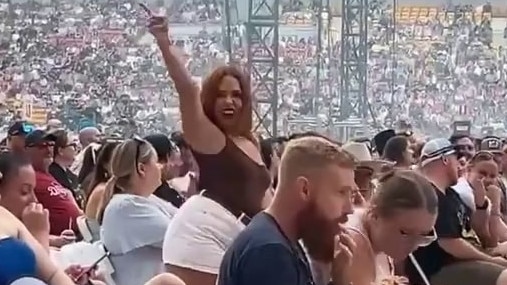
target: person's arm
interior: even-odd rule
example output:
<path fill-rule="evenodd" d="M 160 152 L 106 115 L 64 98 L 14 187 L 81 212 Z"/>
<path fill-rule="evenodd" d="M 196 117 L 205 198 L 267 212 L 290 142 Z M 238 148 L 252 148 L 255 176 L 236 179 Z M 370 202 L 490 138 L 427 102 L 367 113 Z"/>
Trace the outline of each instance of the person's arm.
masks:
<path fill-rule="evenodd" d="M 459 183 L 453 189 L 459 194 L 461 199 L 468 208 L 471 219 L 470 225 L 480 240 L 482 245 L 487 246 L 493 243 L 489 226 L 489 211 L 490 202 L 486 195 L 486 190 L 482 180 L 475 180 Z M 464 193 L 459 191 L 472 191 L 469 194 L 471 200 L 466 203 Z"/>
<path fill-rule="evenodd" d="M 458 259 L 465 260 L 472 260 L 491 261 L 492 257 L 482 252 L 477 249 L 467 241 L 461 238 L 439 238 L 438 243 L 443 250 Z"/>
<path fill-rule="evenodd" d="M 298 284 L 298 271 L 293 261 L 294 257 L 290 251 L 282 245 L 278 244 L 269 244 L 257 249 L 252 249 L 243 256 L 243 259 L 238 266 L 240 270 L 238 270 L 239 278 L 235 281 L 239 282 L 238 285 L 289 285 Z"/>
<path fill-rule="evenodd" d="M 21 240 L 22 240 L 31 248 L 35 255 L 36 259 L 36 265 L 38 273 L 38 277 L 42 280 L 46 282 L 50 285 L 75 285 L 69 277 L 51 261 L 49 256 L 42 245 L 32 236 L 24 226 L 20 222 L 19 236 Z"/>
<path fill-rule="evenodd" d="M 481 242 L 481 246 L 488 247 L 496 245 L 497 236 L 496 233 L 495 228 L 491 228 L 490 219 L 490 209 L 489 207 L 486 209 L 477 209 L 471 210 L 471 227 L 474 231 L 478 237 Z M 488 200 L 482 200 L 479 205 L 478 203 L 475 207 L 486 205 L 490 203 Z"/>
<path fill-rule="evenodd" d="M 439 210 L 435 228 L 438 238 L 437 242 L 442 249 L 457 259 L 466 260 L 480 260 L 487 261 L 491 259 L 490 256 L 478 250 L 465 240 L 463 239 L 461 234 L 462 228 L 460 219 L 458 218 L 465 213 L 460 213 L 460 207 L 467 207 L 461 203 L 461 199 L 455 200 L 459 197 L 454 197 L 448 193 L 447 193 L 445 197 L 441 197 L 439 201 Z"/>
<path fill-rule="evenodd" d="M 503 216 L 501 210 L 501 203 L 504 197 L 503 193 L 501 188 L 495 185 L 490 185 L 487 189 L 487 195 L 490 200 L 491 206 L 489 220 L 489 224 L 490 234 L 495 243 L 487 246 L 492 247 L 507 240 L 507 226 L 503 220 Z M 503 183 L 500 180 L 499 183 Z"/>
<path fill-rule="evenodd" d="M 372 262 L 374 266 L 376 262 L 376 259 L 371 260 L 371 254 L 367 254 L 368 250 L 368 245 L 364 242 L 364 238 L 356 234 L 351 236 L 356 244 L 357 247 L 353 255 L 352 262 L 350 269 L 350 280 L 352 284 L 357 285 L 371 285 L 375 280 L 373 273 L 375 272 L 370 270 L 375 268 L 371 268 Z"/>
<path fill-rule="evenodd" d="M 103 193 L 105 189 L 105 184 L 100 184 L 92 190 L 87 199 L 85 209 L 85 214 L 88 219 L 97 220 L 98 220 L 98 216 L 99 210 L 102 206 L 102 199 Z"/>
<path fill-rule="evenodd" d="M 167 19 L 164 18 L 165 23 L 156 24 L 151 26 L 150 29 L 155 38 L 170 76 L 174 83 L 179 96 L 183 133 L 187 143 L 191 145 L 194 150 L 203 153 L 217 153 L 225 147 L 225 136 L 206 116 L 204 112 L 200 96 L 200 89 L 192 78 L 181 59 L 183 54 L 182 50 L 172 44 L 172 42 L 169 38 L 167 27 Z M 151 17 L 157 18 L 161 21 L 160 17 Z"/>

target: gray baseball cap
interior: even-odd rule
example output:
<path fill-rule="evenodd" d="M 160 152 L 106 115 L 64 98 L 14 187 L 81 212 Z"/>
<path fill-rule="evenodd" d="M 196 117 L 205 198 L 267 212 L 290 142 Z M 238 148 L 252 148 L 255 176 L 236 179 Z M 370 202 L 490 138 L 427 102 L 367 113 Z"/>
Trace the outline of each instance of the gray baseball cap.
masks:
<path fill-rule="evenodd" d="M 433 139 L 426 143 L 423 147 L 421 151 L 420 162 L 422 167 L 433 161 L 440 159 L 441 157 L 451 155 L 456 153 L 455 146 L 453 146 L 449 140 L 444 138 L 436 138 L 438 139 Z"/>

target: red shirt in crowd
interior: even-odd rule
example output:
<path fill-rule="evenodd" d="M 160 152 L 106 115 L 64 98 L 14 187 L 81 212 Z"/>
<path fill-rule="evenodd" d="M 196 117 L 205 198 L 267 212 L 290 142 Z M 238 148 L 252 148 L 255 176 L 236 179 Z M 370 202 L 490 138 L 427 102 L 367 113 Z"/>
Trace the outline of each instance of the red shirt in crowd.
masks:
<path fill-rule="evenodd" d="M 76 223 L 76 218 L 81 215 L 81 212 L 75 201 L 73 196 L 69 189 L 66 188 L 56 181 L 54 177 L 49 174 L 37 171 L 36 172 L 36 182 L 35 193 L 38 200 L 49 212 L 50 228 L 50 234 L 55 235 L 60 235 L 62 231 L 69 229 L 69 224 L 75 233 L 78 233 L 78 229 Z"/>

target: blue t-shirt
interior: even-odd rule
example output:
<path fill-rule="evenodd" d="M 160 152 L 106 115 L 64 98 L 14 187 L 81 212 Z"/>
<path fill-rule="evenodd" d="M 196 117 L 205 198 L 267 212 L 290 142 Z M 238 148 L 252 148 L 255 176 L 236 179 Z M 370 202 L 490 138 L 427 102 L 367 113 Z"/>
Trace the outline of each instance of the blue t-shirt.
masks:
<path fill-rule="evenodd" d="M 4 258 L 0 258 L 0 285 L 7 285 L 23 277 L 36 277 L 37 274 L 36 261 L 35 255 L 31 248 L 24 242 L 14 237 L 0 238 L 0 256 Z"/>
<path fill-rule="evenodd" d="M 302 249 L 299 245 L 291 245 L 291 243 L 281 231 L 275 220 L 267 213 L 262 212 L 255 216 L 248 226 L 241 232 L 228 249 L 225 254 L 222 261 L 218 278 L 218 285 L 312 285 L 314 282 L 308 261 Z"/>

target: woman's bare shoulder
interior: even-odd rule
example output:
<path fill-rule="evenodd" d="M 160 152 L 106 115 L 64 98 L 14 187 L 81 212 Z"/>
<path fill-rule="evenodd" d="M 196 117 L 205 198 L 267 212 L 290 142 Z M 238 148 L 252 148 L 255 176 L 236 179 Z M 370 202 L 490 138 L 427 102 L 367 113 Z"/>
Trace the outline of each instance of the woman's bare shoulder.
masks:
<path fill-rule="evenodd" d="M 15 236 L 17 237 L 19 233 L 22 226 L 22 223 L 11 213 L 6 209 L 5 208 L 0 206 L 0 219 L 2 222 L 0 225 L 0 239 L 4 237 L 10 237 Z"/>

